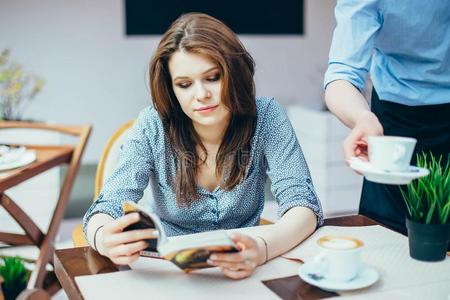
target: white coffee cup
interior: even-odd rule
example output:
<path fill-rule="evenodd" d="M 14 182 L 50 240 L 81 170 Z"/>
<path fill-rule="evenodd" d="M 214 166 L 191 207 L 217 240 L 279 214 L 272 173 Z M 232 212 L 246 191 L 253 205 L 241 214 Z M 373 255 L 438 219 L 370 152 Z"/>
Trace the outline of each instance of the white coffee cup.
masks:
<path fill-rule="evenodd" d="M 322 251 L 314 259 L 317 274 L 315 275 L 322 276 L 328 280 L 338 282 L 345 282 L 351 280 L 357 276 L 362 266 L 361 257 L 361 251 L 363 246 L 363 242 L 352 237 L 344 236 L 325 236 L 320 238 L 317 242 Z"/>
<path fill-rule="evenodd" d="M 369 161 L 375 168 L 387 171 L 399 171 L 399 172 L 408 170 L 417 140 L 415 138 L 391 136 L 368 136 L 368 147 Z"/>

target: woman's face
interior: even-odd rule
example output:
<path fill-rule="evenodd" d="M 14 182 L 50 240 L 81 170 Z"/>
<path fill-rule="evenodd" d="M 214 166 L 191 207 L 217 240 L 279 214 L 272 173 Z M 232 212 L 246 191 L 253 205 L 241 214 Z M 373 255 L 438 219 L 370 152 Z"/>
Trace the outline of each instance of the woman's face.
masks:
<path fill-rule="evenodd" d="M 183 111 L 192 121 L 194 126 L 208 126 L 227 125 L 231 114 L 228 108 L 222 102 L 221 95 L 222 79 L 222 75 L 218 66 L 204 56 L 177 50 L 170 58 L 168 64 L 171 77 L 173 90 L 178 100 Z"/>

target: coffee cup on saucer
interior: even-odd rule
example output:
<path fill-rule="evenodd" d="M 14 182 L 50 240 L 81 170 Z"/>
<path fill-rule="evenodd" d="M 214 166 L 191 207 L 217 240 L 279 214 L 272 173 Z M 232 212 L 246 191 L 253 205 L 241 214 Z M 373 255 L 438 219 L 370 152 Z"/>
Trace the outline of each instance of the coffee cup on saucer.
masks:
<path fill-rule="evenodd" d="M 329 235 L 320 238 L 317 242 L 318 245 L 321 249 L 321 253 L 314 258 L 314 262 L 316 270 L 316 277 L 323 277 L 329 281 L 338 282 L 346 282 L 355 278 L 358 274 L 363 266 L 361 259 L 361 253 L 363 246 L 363 242 L 355 238 L 347 236 L 333 236 Z"/>
<path fill-rule="evenodd" d="M 368 136 L 368 147 L 369 161 L 374 168 L 381 170 L 395 172 L 403 172 L 409 169 L 412 156 L 417 141 L 415 138 L 394 136 Z"/>

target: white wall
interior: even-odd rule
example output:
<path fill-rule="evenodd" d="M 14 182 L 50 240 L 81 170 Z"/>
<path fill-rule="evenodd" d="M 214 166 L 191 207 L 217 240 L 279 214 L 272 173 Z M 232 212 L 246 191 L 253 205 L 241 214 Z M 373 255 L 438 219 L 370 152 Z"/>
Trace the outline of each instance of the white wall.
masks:
<path fill-rule="evenodd" d="M 159 36 L 151 36 L 127 38 L 124 34 L 124 15 L 123 2 L 119 0 L 74 1 L 64 0 L 0 0 L 0 49 L 7 47 L 11 48 L 13 58 L 22 63 L 25 69 L 37 73 L 45 78 L 46 84 L 43 91 L 28 110 L 25 116 L 43 120 L 49 120 L 61 123 L 93 123 L 94 129 L 85 158 L 85 162 L 96 162 L 108 137 L 114 129 L 127 120 L 135 118 L 138 112 L 149 103 L 149 94 L 145 81 L 147 63 L 159 40 Z M 305 34 L 301 36 L 240 36 L 243 42 L 252 54 L 257 64 L 256 81 L 258 95 L 275 96 L 282 104 L 298 103 L 317 108 L 322 106 L 322 73 L 325 69 L 334 21 L 333 10 L 336 0 L 305 0 Z"/>

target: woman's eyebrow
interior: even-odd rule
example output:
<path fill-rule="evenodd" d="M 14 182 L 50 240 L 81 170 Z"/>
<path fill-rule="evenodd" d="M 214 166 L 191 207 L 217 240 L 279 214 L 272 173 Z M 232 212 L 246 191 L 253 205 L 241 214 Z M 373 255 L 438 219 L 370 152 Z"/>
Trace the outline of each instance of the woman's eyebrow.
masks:
<path fill-rule="evenodd" d="M 216 66 L 214 67 L 213 67 L 203 72 L 202 74 L 205 74 L 210 72 L 216 69 L 218 69 L 218 67 Z"/>
<path fill-rule="evenodd" d="M 218 67 L 216 66 L 214 67 L 213 67 L 203 72 L 202 71 L 202 75 L 203 75 L 212 71 L 216 69 L 218 69 Z M 186 76 L 178 76 L 174 78 L 173 81 L 180 79 L 187 79 L 190 77 Z"/>

